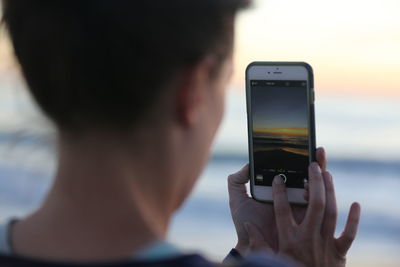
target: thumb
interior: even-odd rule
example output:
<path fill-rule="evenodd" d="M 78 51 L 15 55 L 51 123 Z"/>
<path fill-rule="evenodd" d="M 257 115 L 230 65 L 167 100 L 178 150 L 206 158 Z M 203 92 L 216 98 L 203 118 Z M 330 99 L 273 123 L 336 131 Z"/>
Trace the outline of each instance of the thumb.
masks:
<path fill-rule="evenodd" d="M 247 192 L 246 185 L 249 181 L 249 166 L 247 163 L 241 170 L 236 173 L 229 175 L 228 180 L 228 187 L 229 199 L 230 207 L 234 209 L 235 209 L 244 201 L 249 199 L 249 196 Z"/>
<path fill-rule="evenodd" d="M 259 228 L 255 225 L 249 222 L 245 222 L 244 225 L 245 228 L 249 238 L 249 247 L 250 251 L 261 251 L 271 253 L 273 252 L 272 248 L 269 243 L 265 241 L 262 233 Z"/>

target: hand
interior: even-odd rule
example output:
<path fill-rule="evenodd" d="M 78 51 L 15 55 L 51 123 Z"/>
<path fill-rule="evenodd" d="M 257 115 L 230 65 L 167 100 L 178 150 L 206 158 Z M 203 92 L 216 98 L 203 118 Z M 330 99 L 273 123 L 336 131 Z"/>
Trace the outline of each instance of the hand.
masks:
<path fill-rule="evenodd" d="M 352 243 L 356 235 L 360 217 L 360 206 L 357 202 L 352 204 L 344 231 L 339 238 L 335 238 L 334 234 L 336 226 L 337 214 L 336 202 L 332 177 L 328 171 L 321 171 L 317 163 L 312 163 L 309 168 L 309 203 L 305 217 L 301 223 L 297 223 L 294 218 L 287 199 L 285 188 L 282 178 L 278 176 L 274 178 L 273 189 L 274 207 L 278 232 L 278 240 L 279 246 L 277 254 L 282 254 L 288 256 L 306 266 L 345 266 L 346 260 L 346 254 Z M 261 240 L 262 232 L 259 227 L 248 223 L 247 228 L 249 233 L 251 246 L 260 249 L 271 251 L 271 244 L 266 240 Z"/>
<path fill-rule="evenodd" d="M 278 251 L 278 232 L 275 221 L 274 208 L 272 203 L 262 203 L 254 200 L 248 195 L 245 184 L 249 182 L 249 167 L 247 164 L 238 172 L 229 176 L 228 181 L 229 201 L 231 213 L 238 237 L 238 242 L 235 248 L 244 256 L 249 249 L 249 237 L 245 227 L 245 222 L 255 226 L 260 230 L 262 238 L 268 243 L 273 251 Z M 305 215 L 306 207 L 298 205 L 293 205 L 292 210 L 294 218 L 297 223 L 301 223 Z M 326 171 L 327 161 L 323 148 L 318 148 L 316 154 L 318 162 L 322 170 Z M 308 198 L 307 192 L 304 198 Z"/>

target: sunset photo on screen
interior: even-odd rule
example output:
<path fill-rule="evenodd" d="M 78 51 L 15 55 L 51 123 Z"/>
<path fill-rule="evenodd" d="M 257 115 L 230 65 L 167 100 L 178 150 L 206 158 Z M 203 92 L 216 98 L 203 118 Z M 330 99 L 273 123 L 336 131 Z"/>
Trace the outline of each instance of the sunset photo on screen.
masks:
<path fill-rule="evenodd" d="M 253 86 L 251 91 L 253 127 L 253 147 L 255 174 L 265 179 L 258 179 L 259 184 L 269 185 L 275 175 L 281 173 L 288 177 L 288 183 L 296 187 L 300 187 L 305 175 L 309 160 L 308 121 L 307 98 L 307 87 L 293 87 Z"/>

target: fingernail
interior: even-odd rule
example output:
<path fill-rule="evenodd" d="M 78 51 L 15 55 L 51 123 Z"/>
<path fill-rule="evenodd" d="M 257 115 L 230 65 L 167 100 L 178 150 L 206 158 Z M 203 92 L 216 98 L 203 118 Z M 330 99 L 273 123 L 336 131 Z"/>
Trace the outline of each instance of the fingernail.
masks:
<path fill-rule="evenodd" d="M 281 176 L 280 175 L 276 175 L 274 178 L 273 182 L 278 185 L 285 183 L 284 182 Z"/>

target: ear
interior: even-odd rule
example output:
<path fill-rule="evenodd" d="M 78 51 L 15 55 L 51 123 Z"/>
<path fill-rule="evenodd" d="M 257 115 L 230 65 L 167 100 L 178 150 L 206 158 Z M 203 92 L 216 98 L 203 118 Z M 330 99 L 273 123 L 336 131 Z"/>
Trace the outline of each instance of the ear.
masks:
<path fill-rule="evenodd" d="M 176 103 L 177 118 L 180 124 L 184 127 L 193 127 L 200 119 L 202 109 L 207 105 L 207 95 L 211 85 L 212 79 L 212 72 L 215 62 L 211 57 L 206 57 L 195 65 L 189 67 L 183 71 L 182 70 L 181 78 L 177 84 Z"/>

